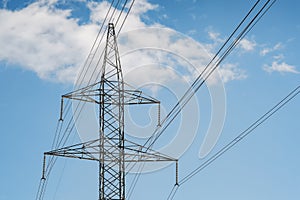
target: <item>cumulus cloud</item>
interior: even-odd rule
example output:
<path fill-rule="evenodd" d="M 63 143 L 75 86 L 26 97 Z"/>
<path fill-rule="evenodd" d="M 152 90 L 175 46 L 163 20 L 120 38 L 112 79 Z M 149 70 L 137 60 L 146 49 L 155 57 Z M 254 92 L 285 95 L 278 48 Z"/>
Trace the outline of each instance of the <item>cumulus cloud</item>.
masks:
<path fill-rule="evenodd" d="M 256 42 L 248 40 L 249 39 L 242 39 L 239 44 L 239 47 L 245 51 L 253 51 L 256 45 Z"/>
<path fill-rule="evenodd" d="M 274 72 L 287 73 L 292 73 L 299 74 L 300 72 L 298 71 L 297 70 L 295 66 L 287 64 L 288 63 L 283 62 L 279 63 L 278 61 L 275 61 L 271 64 L 273 65 L 266 65 L 262 68 L 266 71 L 270 73 Z"/>
<path fill-rule="evenodd" d="M 286 57 L 282 54 L 279 54 L 272 57 L 276 60 L 282 60 Z"/>
<path fill-rule="evenodd" d="M 139 29 L 127 32 L 120 35 L 119 40 L 119 48 L 122 53 L 121 56 L 124 74 L 132 71 L 142 66 L 144 73 L 150 78 L 146 78 L 141 76 L 135 76 L 133 81 L 135 85 L 138 85 L 137 81 L 144 82 L 149 79 L 160 83 L 170 81 L 174 81 L 175 77 L 179 81 L 193 81 L 196 75 L 198 75 L 200 72 L 209 61 L 212 56 L 210 52 L 206 51 L 205 47 L 199 43 L 195 42 L 194 40 L 171 29 L 160 27 L 146 27 L 148 28 Z M 168 72 L 173 69 L 172 73 L 162 73 L 164 72 L 163 68 L 168 68 Z M 145 64 L 152 67 L 145 68 Z M 156 74 L 156 76 L 149 76 L 152 74 Z M 158 69 L 162 69 L 160 73 Z M 161 77 L 161 73 L 165 74 Z M 153 67 L 155 65 L 158 67 Z"/>
<path fill-rule="evenodd" d="M 280 49 L 282 48 L 282 44 L 280 43 L 275 44 L 273 47 L 270 48 L 270 47 L 263 48 L 260 52 L 260 55 L 263 56 L 264 56 L 270 53 Z"/>
<path fill-rule="evenodd" d="M 222 80 L 223 80 L 224 83 L 234 80 L 242 80 L 247 78 L 247 76 L 245 70 L 239 69 L 237 66 L 237 64 L 233 64 L 227 63 L 223 65 L 222 66 L 219 70 L 221 75 Z"/>
<path fill-rule="evenodd" d="M 278 43 L 271 47 L 267 47 L 261 50 L 260 53 L 261 56 L 265 56 L 268 54 L 274 53 L 273 54 L 273 56 L 272 56 L 274 60 L 271 65 L 265 65 L 261 68 L 265 71 L 269 73 L 276 72 L 278 72 L 282 74 L 285 73 L 291 73 L 298 74 L 299 72 L 296 68 L 296 66 L 290 65 L 283 61 L 285 57 L 283 54 L 275 54 L 276 51 L 282 49 L 283 47 L 282 43 Z"/>
<path fill-rule="evenodd" d="M 36 2 L 20 10 L 12 11 L 4 9 L 0 10 L 0 18 L 6 20 L 0 20 L 0 25 L 1 29 L 0 36 L 0 44 L 1 48 L 0 55 L 0 60 L 6 61 L 9 64 L 16 64 L 26 69 L 36 72 L 41 79 L 51 79 L 63 82 L 72 80 L 75 76 L 80 65 L 83 61 L 86 54 L 97 32 L 97 26 L 90 24 L 79 26 L 76 19 L 69 18 L 71 10 L 65 10 L 53 9 L 42 2 Z M 66 75 L 61 77 L 61 72 Z"/>
<path fill-rule="evenodd" d="M 54 6 L 58 0 L 44 0 L 30 4 L 22 9 L 14 11 L 3 9 L 0 10 L 0 18 L 5 20 L 0 21 L 1 30 L 0 35 L 0 43 L 1 47 L 0 56 L 0 60 L 9 64 L 13 64 L 34 72 L 41 78 L 54 81 L 71 83 L 75 81 L 77 72 L 83 64 L 98 31 L 99 25 L 103 22 L 110 5 L 107 1 L 97 2 L 92 1 L 84 2 L 90 11 L 89 22 L 78 24 L 79 19 L 72 17 L 72 9 L 62 9 Z M 159 63 L 160 67 L 147 68 L 146 75 L 154 74 L 163 66 L 169 67 L 176 70 L 182 74 L 182 78 L 193 80 L 196 75 L 195 70 L 201 71 L 211 58 L 213 54 L 212 50 L 206 47 L 210 45 L 200 43 L 193 40 L 161 25 L 153 23 L 149 25 L 143 21 L 148 11 L 157 9 L 159 5 L 149 3 L 147 0 L 136 1 L 119 38 L 119 49 L 121 55 L 127 54 L 122 61 L 124 71 L 129 71 L 142 63 L 150 64 Z M 239 79 L 244 76 L 244 72 L 240 71 L 236 66 L 230 66 L 220 70 L 223 80 L 227 81 Z M 168 70 L 163 71 L 162 75 L 156 77 L 166 81 L 178 77 L 166 72 L 170 72 L 168 67 Z M 219 34 L 211 31 L 209 35 L 211 39 L 217 42 L 221 42 Z M 115 10 L 115 16 L 120 16 L 121 10 Z M 121 15 L 120 21 L 123 21 L 125 15 Z M 135 53 L 128 54 L 129 51 L 134 51 Z M 93 64 L 97 67 L 97 61 Z M 118 29 L 121 23 L 115 28 Z M 144 50 L 148 47 L 148 51 Z"/>
<path fill-rule="evenodd" d="M 124 25 L 122 30 L 125 31 L 133 30 L 133 29 L 146 27 L 147 26 L 143 20 L 142 18 L 145 17 L 147 12 L 151 10 L 154 10 L 158 8 L 158 5 L 154 4 L 150 4 L 147 0 L 141 0 L 139 1 L 135 1 L 134 5 L 131 10 L 130 15 L 128 15 L 127 19 Z M 91 12 L 90 17 L 91 22 L 97 24 L 101 24 L 104 20 L 108 11 L 111 11 L 109 15 L 114 12 L 114 17 L 109 21 L 114 21 L 116 22 L 120 15 L 120 17 L 119 22 L 123 21 L 126 15 L 125 16 L 124 11 L 122 16 L 121 8 L 116 10 L 112 9 L 110 10 L 110 2 L 107 1 L 97 2 L 92 1 L 87 3 L 87 5 Z M 118 29 L 118 26 L 115 28 Z M 126 8 L 129 9 L 129 7 Z"/>
<path fill-rule="evenodd" d="M 223 40 L 220 36 L 220 33 L 210 30 L 209 29 L 208 34 L 209 38 L 215 42 L 216 43 L 224 42 L 224 38 Z"/>

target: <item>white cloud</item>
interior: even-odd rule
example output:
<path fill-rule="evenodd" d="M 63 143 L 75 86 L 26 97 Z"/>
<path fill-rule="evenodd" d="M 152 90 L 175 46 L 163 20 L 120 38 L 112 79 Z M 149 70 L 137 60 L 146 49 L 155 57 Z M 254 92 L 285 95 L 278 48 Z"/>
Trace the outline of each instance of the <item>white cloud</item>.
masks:
<path fill-rule="evenodd" d="M 280 49 L 283 47 L 282 43 L 278 43 L 276 44 L 272 47 L 270 48 L 268 47 L 264 48 L 260 51 L 260 55 L 263 56 L 264 56 L 270 53 Z"/>
<path fill-rule="evenodd" d="M 201 71 L 208 62 L 212 56 L 211 52 L 207 52 L 204 46 L 188 37 L 177 32 L 171 29 L 160 27 L 149 27 L 147 28 L 134 30 L 120 35 L 119 48 L 123 55 L 121 56 L 124 73 L 140 67 L 144 67 L 144 73 L 153 81 L 157 82 L 172 81 L 176 78 L 177 81 L 181 81 L 184 79 L 189 79 L 189 81 L 193 81 L 196 74 L 197 76 L 200 72 L 196 73 L 197 71 Z M 173 69 L 174 73 L 180 74 L 180 76 L 174 76 L 171 72 L 168 76 L 165 72 L 163 78 L 160 74 L 157 69 L 161 69 L 163 67 Z M 135 76 L 134 84 L 138 86 L 137 81 L 144 82 L 147 78 L 140 76 Z M 153 66 L 155 63 L 158 67 L 145 68 L 144 65 L 149 65 Z M 150 74 L 159 74 L 155 76 L 150 76 Z"/>
<path fill-rule="evenodd" d="M 77 72 L 83 63 L 88 53 L 96 35 L 100 24 L 104 19 L 107 11 L 110 5 L 105 1 L 99 3 L 88 1 L 87 6 L 91 11 L 90 18 L 90 22 L 85 24 L 79 24 L 77 19 L 72 18 L 71 14 L 71 10 L 63 10 L 53 6 L 58 0 L 45 0 L 39 2 L 33 3 L 22 9 L 16 11 L 12 11 L 4 9 L 0 10 L 0 18 L 5 20 L 0 21 L 1 32 L 0 33 L 0 60 L 13 64 L 17 64 L 21 67 L 35 72 L 40 78 L 50 80 L 69 83 L 75 80 Z M 196 75 L 195 70 L 201 71 L 211 58 L 213 54 L 211 50 L 204 45 L 178 33 L 174 30 L 165 28 L 160 24 L 147 25 L 143 20 L 143 18 L 149 10 L 154 10 L 158 8 L 158 5 L 153 5 L 146 0 L 136 1 L 122 31 L 131 31 L 120 36 L 119 41 L 119 49 L 121 54 L 139 48 L 155 48 L 160 49 L 156 52 L 148 51 L 136 51 L 135 54 L 126 57 L 121 61 L 124 71 L 129 70 L 133 67 L 141 64 L 160 63 L 164 66 L 176 68 L 183 73 L 181 67 L 186 70 L 181 78 L 187 78 L 193 80 Z M 227 81 L 244 78 L 244 72 L 240 71 L 236 66 L 232 66 L 221 69 L 222 76 L 224 81 Z M 166 69 L 158 78 L 166 81 L 175 77 L 172 73 L 168 74 Z M 209 32 L 210 38 L 216 42 L 223 42 L 220 38 L 220 34 L 213 32 Z M 145 75 L 149 75 L 157 73 L 158 66 L 145 71 Z M 120 14 L 120 10 L 116 10 L 116 17 Z M 145 80 L 145 77 L 139 76 L 141 81 Z M 123 14 L 120 20 L 121 21 L 125 18 Z M 143 28 L 139 30 L 136 28 Z"/>
<path fill-rule="evenodd" d="M 132 8 L 132 14 L 136 15 L 140 15 L 144 14 L 150 10 L 154 10 L 158 8 L 159 6 L 156 4 L 152 4 L 150 3 L 146 0 L 138 0 L 140 1 L 135 1 L 134 8 L 133 10 Z"/>
<path fill-rule="evenodd" d="M 293 73 L 298 74 L 299 72 L 298 70 L 297 72 L 296 66 L 290 65 L 283 61 L 285 57 L 284 56 L 283 54 L 278 54 L 274 55 L 272 56 L 274 60 L 271 65 L 265 65 L 262 67 L 264 71 L 268 72 L 269 73 L 275 72 L 284 73 Z M 279 42 L 272 47 L 268 47 L 261 50 L 260 53 L 261 56 L 265 56 L 268 54 L 273 53 L 279 50 L 283 48 L 283 47 L 282 43 Z"/>
<path fill-rule="evenodd" d="M 96 34 L 97 28 L 94 24 L 90 24 L 79 26 L 75 19 L 70 19 L 70 10 L 64 10 L 52 9 L 44 4 L 38 3 L 34 3 L 18 11 L 0 10 L 0 18 L 6 20 L 0 20 L 0 25 L 1 29 L 0 36 L 0 47 L 1 45 L 0 59 L 13 64 L 17 64 L 26 69 L 36 72 L 40 78 L 47 79 L 52 79 L 56 81 L 64 82 L 69 81 L 74 78 L 80 65 L 84 60 L 84 58 Z M 71 75 L 67 77 L 56 76 L 62 72 L 65 72 L 66 68 L 73 69 Z M 63 79 L 58 79 L 60 77 Z"/>
<path fill-rule="evenodd" d="M 271 49 L 269 48 L 265 48 L 260 51 L 260 55 L 264 56 L 270 52 L 271 52 Z"/>
<path fill-rule="evenodd" d="M 276 60 L 283 60 L 285 58 L 283 54 L 279 54 L 272 57 Z"/>
<path fill-rule="evenodd" d="M 193 29 L 190 30 L 186 33 L 189 35 L 193 35 L 197 34 L 197 30 Z"/>
<path fill-rule="evenodd" d="M 219 70 L 222 79 L 224 83 L 234 80 L 242 80 L 247 78 L 246 72 L 243 70 L 238 68 L 237 65 L 238 64 L 233 64 L 227 63 L 223 65 L 222 66 Z"/>
<path fill-rule="evenodd" d="M 277 43 L 273 48 L 274 50 L 278 50 L 282 48 L 283 47 L 282 43 Z"/>
<path fill-rule="evenodd" d="M 248 40 L 249 39 L 242 39 L 239 44 L 239 47 L 243 49 L 245 51 L 253 51 L 257 44 L 256 43 L 256 42 Z"/>
<path fill-rule="evenodd" d="M 300 72 L 298 71 L 297 71 L 296 67 L 288 64 L 284 62 L 279 63 L 276 61 L 274 61 L 271 66 L 267 65 L 263 66 L 263 69 L 268 72 L 270 73 L 274 72 L 287 73 L 292 73 L 299 74 Z"/>
<path fill-rule="evenodd" d="M 215 43 L 219 43 L 224 41 L 224 39 L 220 38 L 220 33 L 212 31 L 208 31 L 208 35 L 210 39 L 214 41 Z"/>
<path fill-rule="evenodd" d="M 151 4 L 145 0 L 141 0 L 139 1 L 135 1 L 135 2 L 131 10 L 130 15 L 128 15 L 127 19 L 122 29 L 123 33 L 124 32 L 139 28 L 143 28 L 147 26 L 143 21 L 142 17 L 145 17 L 147 12 L 151 10 L 154 10 L 158 8 L 158 5 L 155 5 Z M 91 22 L 97 24 L 101 24 L 104 20 L 108 10 L 109 10 L 110 4 L 108 1 L 96 2 L 92 1 L 86 4 L 91 11 L 90 18 Z M 109 15 L 114 12 L 114 17 L 110 21 L 114 20 L 115 22 L 121 13 L 121 11 L 120 10 L 112 11 L 115 9 L 111 9 Z M 123 21 L 125 17 L 125 13 L 120 17 L 119 22 Z M 115 28 L 118 29 L 118 26 Z M 120 27 L 121 23 L 119 23 Z"/>

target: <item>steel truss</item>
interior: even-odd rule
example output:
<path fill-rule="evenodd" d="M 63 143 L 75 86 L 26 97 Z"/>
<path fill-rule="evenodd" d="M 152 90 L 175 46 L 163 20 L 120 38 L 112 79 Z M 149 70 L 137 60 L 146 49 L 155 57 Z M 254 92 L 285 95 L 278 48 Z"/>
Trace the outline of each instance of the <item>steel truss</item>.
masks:
<path fill-rule="evenodd" d="M 130 88 L 128 84 L 124 83 L 123 78 L 114 25 L 109 22 L 103 63 L 102 68 L 100 81 L 62 96 L 62 99 L 66 98 L 76 100 L 94 103 L 99 105 L 99 138 L 94 140 L 61 148 L 44 153 L 45 156 L 57 156 L 73 158 L 96 161 L 99 163 L 99 200 L 125 200 L 125 187 L 126 163 L 139 162 L 171 161 L 177 163 L 177 159 L 171 157 L 125 139 L 124 132 L 124 105 L 151 104 L 160 104 L 159 101 L 142 93 L 142 91 Z"/>

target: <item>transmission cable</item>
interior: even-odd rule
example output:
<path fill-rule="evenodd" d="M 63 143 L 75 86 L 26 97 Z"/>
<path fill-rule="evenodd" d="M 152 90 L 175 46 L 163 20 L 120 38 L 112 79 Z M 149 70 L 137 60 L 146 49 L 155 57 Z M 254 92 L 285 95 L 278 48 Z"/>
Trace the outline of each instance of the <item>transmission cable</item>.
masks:
<path fill-rule="evenodd" d="M 210 63 L 206 66 L 204 74 L 203 72 L 198 76 L 196 80 L 184 95 L 176 106 L 172 110 L 167 117 L 163 120 L 161 128 L 159 127 L 155 130 L 153 135 L 146 141 L 145 146 L 148 145 L 149 147 L 153 146 L 153 145 L 163 133 L 166 129 L 174 120 L 189 101 L 207 80 L 212 74 L 220 65 L 221 63 L 239 43 L 245 36 L 245 34 L 249 28 L 253 27 L 254 26 L 250 26 L 257 20 L 259 20 L 262 18 L 259 18 L 260 14 L 264 12 L 265 7 L 269 4 L 270 0 L 268 0 L 258 12 L 247 25 L 237 37 L 230 45 L 222 54 L 221 57 L 214 61 L 218 56 L 214 56 L 214 57 Z M 230 35 L 229 40 L 231 39 L 234 34 Z M 225 45 L 221 46 L 221 50 L 223 49 Z M 210 70 L 206 73 L 205 74 L 207 68 L 208 69 Z M 252 7 L 256 7 L 257 4 L 256 4 Z M 243 18 L 242 22 L 246 21 Z M 249 11 L 252 12 L 253 8 Z M 218 54 L 221 52 L 219 49 Z M 234 33 L 237 31 L 235 29 Z M 246 15 L 249 16 L 249 13 Z M 238 27 L 240 27 L 240 23 Z M 182 105 L 179 104 L 181 103 Z"/>
<path fill-rule="evenodd" d="M 189 88 L 183 96 L 171 111 L 164 119 L 161 123 L 162 126 L 157 127 L 152 135 L 146 142 L 143 146 L 148 146 L 146 150 L 149 150 L 163 133 L 166 129 L 173 121 L 193 96 L 207 80 L 213 72 L 220 64 L 231 52 L 239 43 L 253 27 L 262 17 L 266 13 L 276 0 L 274 0 L 272 4 L 265 10 L 266 6 L 269 4 L 270 0 L 267 1 L 259 10 L 252 19 L 237 37 L 222 54 L 219 59 L 218 56 L 222 51 L 226 45 L 233 37 L 253 11 L 260 1 L 258 0 L 253 6 L 247 14 L 242 20 L 233 32 L 212 59 L 209 63 Z M 211 70 L 205 73 L 207 69 Z M 213 62 L 214 64 L 210 69 Z M 182 105 L 179 104 L 182 103 Z M 134 180 L 137 181 L 137 179 Z"/>
<path fill-rule="evenodd" d="M 242 25 L 249 16 L 254 9 L 257 5 L 259 1 L 259 0 L 255 3 L 255 4 L 247 14 L 242 20 L 239 24 L 231 34 L 215 55 L 196 79 L 192 84 L 181 98 L 167 115 L 161 122 L 161 125 L 164 125 L 169 118 L 175 113 L 177 109 L 180 109 L 180 104 L 185 98 L 189 93 L 193 91 L 193 88 L 201 78 L 202 76 L 209 67 L 218 56 L 226 45 L 233 37 L 234 35 Z M 151 137 L 146 141 L 145 145 L 153 140 L 153 137 L 151 139 Z M 153 136 L 157 134 L 154 134 L 159 131 L 159 126 L 156 131 L 155 129 Z M 151 145 L 152 144 L 148 145 L 151 146 Z"/>
<path fill-rule="evenodd" d="M 117 34 L 117 38 L 119 36 L 121 29 L 122 31 L 123 25 L 124 25 L 126 20 L 127 20 L 129 14 L 135 2 L 135 0 L 132 0 L 131 4 L 125 17 L 123 21 Z"/>
<path fill-rule="evenodd" d="M 172 200 L 174 197 L 176 192 L 175 188 L 177 188 L 181 186 L 192 178 L 207 167 L 213 163 L 216 159 L 220 157 L 229 150 L 251 133 L 282 108 L 298 95 L 300 92 L 300 85 L 299 85 L 280 101 L 274 106 L 264 114 L 247 128 L 232 140 L 226 145 L 213 155 L 207 160 L 202 164 L 196 168 L 182 179 L 182 180 L 179 181 L 178 185 L 174 185 L 174 186 L 168 198 L 168 200 Z"/>
<path fill-rule="evenodd" d="M 147 149 L 148 150 L 149 150 L 160 136 L 158 133 L 158 135 L 155 133 L 159 132 L 162 134 L 164 131 L 173 120 L 172 120 L 168 122 L 165 122 L 175 114 L 175 115 L 174 119 L 179 113 L 181 108 L 179 104 L 183 101 L 185 101 L 185 97 L 191 93 L 192 93 L 193 96 L 193 88 L 201 79 L 201 78 L 205 72 L 210 66 L 222 51 L 225 47 L 226 45 L 232 38 L 253 11 L 259 2 L 258 0 L 238 25 L 226 41 L 221 47 L 212 59 L 207 65 L 205 68 L 193 83 L 188 89 L 183 96 L 177 103 L 174 107 L 164 119 L 163 121 L 162 119 L 161 125 L 168 123 L 166 126 L 165 125 L 161 131 L 161 127 L 157 127 L 155 130 L 153 135 L 148 139 L 144 145 L 145 146 L 147 146 L 147 143 L 151 143 L 150 144 Z M 138 179 L 139 178 L 135 178 L 133 183 L 135 186 Z M 136 176 L 140 177 L 140 173 L 139 172 Z M 141 168 L 140 172 L 142 171 L 142 169 Z"/>

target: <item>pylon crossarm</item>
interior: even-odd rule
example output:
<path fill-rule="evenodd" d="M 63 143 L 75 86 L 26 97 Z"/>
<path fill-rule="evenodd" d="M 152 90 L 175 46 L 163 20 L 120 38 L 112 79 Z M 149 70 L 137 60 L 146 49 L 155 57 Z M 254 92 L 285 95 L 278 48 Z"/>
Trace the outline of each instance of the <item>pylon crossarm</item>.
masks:
<path fill-rule="evenodd" d="M 127 83 L 124 82 L 124 86 L 127 88 L 124 91 L 124 101 L 125 105 L 143 104 L 159 104 L 160 102 L 160 101 L 146 94 L 140 90 L 136 89 Z"/>
<path fill-rule="evenodd" d="M 62 94 L 62 98 L 66 98 L 75 100 L 82 101 L 99 104 L 101 103 L 98 97 L 103 94 L 105 104 L 110 104 L 114 105 L 119 103 L 114 101 L 119 95 L 119 91 L 115 86 L 114 82 L 115 83 L 117 81 L 108 81 L 106 82 L 107 86 L 103 92 L 99 90 L 100 89 L 95 87 L 100 84 L 100 82 L 96 83 L 63 95 Z M 145 104 L 158 104 L 161 102 L 154 98 L 144 94 L 141 90 L 133 89 L 129 88 L 131 89 L 124 89 L 124 105 Z"/>
<path fill-rule="evenodd" d="M 66 94 L 61 96 L 63 97 L 61 98 L 66 98 L 76 100 L 88 102 L 95 103 L 99 104 L 100 103 L 98 99 L 95 97 L 98 97 L 100 93 L 99 90 L 99 88 L 95 88 L 95 86 L 99 85 L 99 82 L 93 84 L 74 91 Z"/>
<path fill-rule="evenodd" d="M 126 162 L 147 162 L 166 161 L 170 161 L 170 162 L 174 161 L 178 161 L 178 159 L 174 158 L 159 152 L 146 147 L 133 142 L 125 139 L 125 144 L 124 148 L 126 151 L 125 157 L 126 157 Z"/>
<path fill-rule="evenodd" d="M 96 155 L 99 155 L 99 140 L 92 140 L 92 141 L 81 143 L 58 149 L 43 153 L 46 155 L 58 156 L 63 157 L 75 158 L 89 160 L 93 160 L 97 161 L 99 160 L 97 156 L 96 158 Z"/>
<path fill-rule="evenodd" d="M 110 149 L 114 149 L 116 148 L 111 139 L 106 138 L 104 139 L 105 145 L 105 150 L 100 151 L 100 141 L 99 139 L 77 144 L 43 153 L 46 155 L 57 156 L 62 157 L 75 158 L 89 160 L 100 161 L 98 155 L 103 154 L 104 161 L 117 161 L 119 158 L 119 151 L 110 151 Z M 124 162 L 155 162 L 159 161 L 170 162 L 174 162 L 178 160 L 171 157 L 137 144 L 126 140 L 127 145 L 124 148 Z M 118 148 L 123 148 L 122 146 Z"/>
<path fill-rule="evenodd" d="M 124 103 L 125 105 L 142 104 L 158 104 L 161 102 L 151 97 L 149 97 L 145 95 L 143 95 L 142 91 L 138 90 L 124 90 Z"/>

